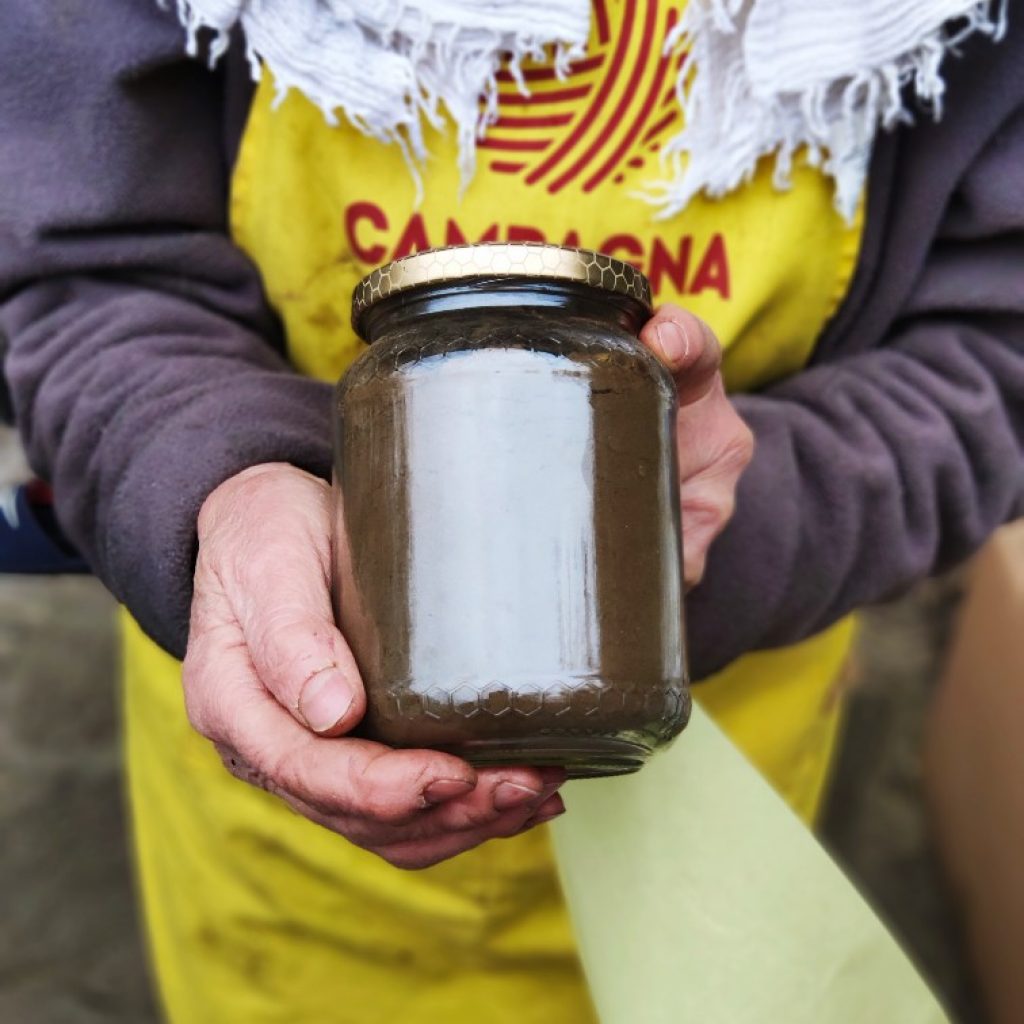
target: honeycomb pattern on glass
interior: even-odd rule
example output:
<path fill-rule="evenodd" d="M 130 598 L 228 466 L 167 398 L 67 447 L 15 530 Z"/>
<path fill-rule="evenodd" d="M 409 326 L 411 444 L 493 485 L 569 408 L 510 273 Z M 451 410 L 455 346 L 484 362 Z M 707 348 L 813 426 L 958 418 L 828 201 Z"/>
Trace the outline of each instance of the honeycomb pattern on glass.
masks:
<path fill-rule="evenodd" d="M 646 276 L 630 264 L 596 251 L 538 243 L 518 243 L 480 243 L 433 249 L 410 255 L 374 270 L 357 285 L 353 295 L 351 322 L 359 334 L 361 315 L 376 303 L 392 295 L 421 286 L 496 276 L 575 281 L 595 288 L 630 296 L 646 308 L 651 309 L 651 288 Z"/>
<path fill-rule="evenodd" d="M 381 698 L 391 712 L 409 719 L 421 716 L 436 720 L 450 720 L 454 714 L 466 719 L 480 717 L 499 718 L 509 715 L 522 719 L 540 714 L 549 723 L 541 732 L 550 735 L 600 736 L 612 734 L 617 730 L 610 724 L 627 709 L 652 737 L 672 737 L 689 717 L 691 698 L 687 687 L 675 684 L 641 690 L 623 685 L 609 686 L 606 681 L 564 679 L 557 686 L 539 685 L 532 689 L 512 690 L 496 681 L 486 685 L 467 681 L 450 688 L 436 685 L 418 692 L 405 686 L 389 688 Z M 593 718 L 593 727 L 560 725 L 558 719 L 570 713 L 577 722 Z"/>

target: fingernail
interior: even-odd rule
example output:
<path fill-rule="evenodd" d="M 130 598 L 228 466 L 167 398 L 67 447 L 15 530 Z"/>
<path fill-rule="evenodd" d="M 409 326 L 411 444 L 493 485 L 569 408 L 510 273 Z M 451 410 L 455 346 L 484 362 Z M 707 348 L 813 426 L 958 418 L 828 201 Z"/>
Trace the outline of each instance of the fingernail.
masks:
<path fill-rule="evenodd" d="M 474 788 L 474 783 L 465 780 L 447 779 L 441 779 L 430 783 L 424 790 L 422 795 L 427 804 L 436 805 L 466 794 Z"/>
<path fill-rule="evenodd" d="M 536 814 L 529 819 L 524 827 L 531 828 L 549 821 L 565 813 L 566 808 L 563 800 L 560 794 L 556 794 L 544 802 L 538 810 Z"/>
<path fill-rule="evenodd" d="M 690 343 L 686 333 L 675 321 L 663 321 L 656 326 L 656 335 L 664 357 L 667 362 L 673 366 L 680 364 L 686 359 L 689 351 Z"/>
<path fill-rule="evenodd" d="M 502 811 L 514 809 L 539 798 L 541 794 L 538 790 L 510 782 L 504 781 L 497 786 L 494 792 L 493 805 L 496 810 Z"/>
<path fill-rule="evenodd" d="M 530 821 L 530 827 L 536 827 L 551 821 L 565 813 L 565 807 L 558 809 L 543 815 L 536 815 Z"/>
<path fill-rule="evenodd" d="M 323 732 L 332 728 L 346 715 L 354 699 L 350 685 L 343 674 L 336 667 L 330 667 L 319 672 L 307 681 L 299 698 L 298 707 L 299 713 L 311 729 L 316 732 Z"/>
<path fill-rule="evenodd" d="M 540 803 L 542 807 L 545 800 L 546 800 L 558 792 L 563 783 L 561 782 L 547 783 L 542 789 L 540 795 Z"/>

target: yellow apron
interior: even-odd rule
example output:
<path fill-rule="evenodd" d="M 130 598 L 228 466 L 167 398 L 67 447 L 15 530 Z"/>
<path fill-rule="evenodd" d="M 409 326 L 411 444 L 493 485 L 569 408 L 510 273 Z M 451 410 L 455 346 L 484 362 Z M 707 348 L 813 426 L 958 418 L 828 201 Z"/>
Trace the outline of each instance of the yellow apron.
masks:
<path fill-rule="evenodd" d="M 333 382 L 361 351 L 347 319 L 353 286 L 371 267 L 417 249 L 466 240 L 541 240 L 602 249 L 639 265 L 651 279 L 658 300 L 682 303 L 709 321 L 725 346 L 725 374 L 731 389 L 751 389 L 800 370 L 845 291 L 858 254 L 860 223 L 847 228 L 833 211 L 831 187 L 814 169 L 799 167 L 790 192 L 774 192 L 767 162 L 747 185 L 722 201 L 695 200 L 680 216 L 659 222 L 634 192 L 659 174 L 657 149 L 680 125 L 672 84 L 678 62 L 659 56 L 680 7 L 655 0 L 596 0 L 591 46 L 564 81 L 547 66 L 527 66 L 531 96 L 521 96 L 511 79 L 502 82 L 501 118 L 480 144 L 477 176 L 460 199 L 453 140 L 435 132 L 419 210 L 411 176 L 396 148 L 381 146 L 346 125 L 330 129 L 317 109 L 294 93 L 275 111 L 269 75 L 257 91 L 234 176 L 230 208 L 233 236 L 260 268 L 270 300 L 284 321 L 291 359 L 302 371 Z M 189 730 L 182 705 L 179 667 L 125 619 L 126 743 L 139 872 L 153 954 L 165 1006 L 175 1024 L 286 1022 L 583 1024 L 594 1020 L 553 866 L 546 829 L 485 847 L 421 873 L 402 873 L 290 813 L 281 803 L 228 777 L 211 747 Z M 811 820 L 822 792 L 839 713 L 833 690 L 853 632 L 849 620 L 791 649 L 751 654 L 698 688 L 696 698 L 804 819 Z"/>

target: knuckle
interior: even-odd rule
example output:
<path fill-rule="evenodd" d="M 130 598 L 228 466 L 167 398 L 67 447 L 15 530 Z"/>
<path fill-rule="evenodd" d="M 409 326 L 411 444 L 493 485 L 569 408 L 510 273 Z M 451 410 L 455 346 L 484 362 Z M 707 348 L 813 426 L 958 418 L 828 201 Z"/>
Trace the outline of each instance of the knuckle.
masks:
<path fill-rule="evenodd" d="M 228 770 L 239 779 L 254 787 L 265 791 L 273 795 L 282 796 L 287 792 L 270 776 L 245 762 L 232 760 Z"/>
<path fill-rule="evenodd" d="M 730 401 L 729 406 L 729 416 L 728 435 L 723 454 L 723 461 L 742 470 L 751 461 L 755 448 L 755 434 Z"/>
<path fill-rule="evenodd" d="M 731 517 L 735 504 L 734 492 L 717 489 L 715 494 L 706 495 L 690 495 L 686 501 L 683 511 L 684 534 L 694 534 L 698 532 L 703 536 L 713 537 L 721 530 Z M 693 548 L 692 557 L 696 558 L 701 552 L 701 548 Z"/>
<path fill-rule="evenodd" d="M 753 436 L 749 429 L 744 426 L 731 431 L 728 437 L 723 439 L 715 458 L 711 478 L 722 484 L 728 484 L 730 489 L 730 498 L 739 478 L 750 464 L 754 454 L 754 443 Z M 728 504 L 725 494 L 716 499 L 719 504 Z"/>
<path fill-rule="evenodd" d="M 264 787 L 274 792 L 290 794 L 320 814 L 327 816 L 358 814 L 353 801 L 334 781 L 328 772 L 317 767 L 315 738 L 310 736 L 308 742 L 280 751 L 266 751 L 250 759 L 258 766 L 270 784 Z"/>
<path fill-rule="evenodd" d="M 273 779 L 246 761 L 236 751 L 217 745 L 218 753 L 225 768 L 233 777 L 247 784 L 275 795 L 280 792 Z"/>
<path fill-rule="evenodd" d="M 308 590 L 299 591 L 293 578 L 282 585 L 282 591 L 287 587 L 291 592 L 279 594 L 272 605 L 262 596 L 246 601 L 242 621 L 252 659 L 264 683 L 278 691 L 285 690 L 284 696 L 291 702 L 297 702 L 300 690 L 309 678 L 323 670 L 337 664 L 342 655 L 343 642 L 334 624 L 326 617 L 329 599 L 326 583 L 310 581 Z M 274 580 L 277 570 L 263 574 L 264 580 Z"/>
<path fill-rule="evenodd" d="M 250 648 L 254 663 L 273 677 L 282 681 L 294 689 L 296 699 L 300 686 L 313 675 L 335 663 L 326 624 L 303 617 L 287 607 L 262 611 L 259 626 L 251 632 Z"/>
<path fill-rule="evenodd" d="M 215 534 L 223 522 L 234 520 L 238 515 L 240 510 L 257 495 L 252 492 L 251 475 L 264 467 L 251 467 L 220 483 L 207 497 L 200 507 L 197 522 L 201 542 L 210 535 Z"/>
<path fill-rule="evenodd" d="M 323 810 L 336 809 L 325 806 L 325 802 L 312 783 L 309 771 L 305 764 L 300 749 L 274 750 L 261 750 L 249 757 L 253 764 L 257 766 L 260 777 L 271 782 L 274 786 L 295 796 Z"/>
<path fill-rule="evenodd" d="M 242 507 L 248 509 L 255 500 L 262 506 L 268 503 L 294 518 L 296 490 L 302 490 L 308 499 L 314 496 L 320 497 L 329 489 L 327 483 L 296 467 L 283 463 L 267 463 L 248 468 L 231 479 L 232 497 Z"/>
<path fill-rule="evenodd" d="M 534 808 L 516 814 L 504 816 L 494 823 L 490 831 L 492 838 L 510 838 L 520 833 L 529 822 L 534 812 Z"/>
<path fill-rule="evenodd" d="M 396 798 L 393 794 L 377 793 L 371 793 L 363 801 L 362 808 L 366 817 L 382 825 L 389 825 L 393 826 L 405 824 L 415 816 L 416 811 L 410 811 L 404 801 Z"/>
<path fill-rule="evenodd" d="M 751 428 L 737 415 L 739 425 L 733 445 L 736 459 L 745 467 L 751 460 L 755 450 L 755 437 Z"/>
<path fill-rule="evenodd" d="M 245 557 L 236 559 L 247 565 L 264 566 L 280 559 L 282 550 L 287 558 L 295 549 L 279 531 L 268 529 L 269 524 L 286 516 L 293 529 L 307 520 L 302 511 L 308 512 L 314 505 L 325 514 L 328 487 L 326 483 L 295 467 L 280 463 L 267 463 L 250 467 L 223 482 L 209 494 L 199 510 L 197 521 L 200 546 L 221 537 L 229 538 L 228 555 L 241 553 Z M 297 488 L 303 492 L 297 503 Z"/>
<path fill-rule="evenodd" d="M 492 796 L 488 793 L 485 798 L 482 794 L 480 799 L 473 799 L 452 809 L 452 813 L 448 820 L 452 827 L 460 831 L 470 831 L 488 827 L 493 825 L 499 820 L 510 815 L 514 816 L 518 815 L 523 816 L 529 813 L 525 808 L 517 809 L 512 812 L 504 812 L 494 809 Z"/>
<path fill-rule="evenodd" d="M 367 820 L 380 825 L 395 826 L 403 825 L 414 819 L 421 809 L 419 801 L 409 799 L 403 787 L 400 791 L 394 783 L 385 785 L 375 778 L 372 769 L 375 762 L 370 761 L 362 765 L 352 782 L 351 789 L 354 795 L 354 804 L 360 815 Z"/>
<path fill-rule="evenodd" d="M 465 830 L 474 830 L 492 825 L 501 819 L 501 812 L 496 811 L 492 806 L 470 806 L 465 812 L 460 823 L 460 829 Z"/>

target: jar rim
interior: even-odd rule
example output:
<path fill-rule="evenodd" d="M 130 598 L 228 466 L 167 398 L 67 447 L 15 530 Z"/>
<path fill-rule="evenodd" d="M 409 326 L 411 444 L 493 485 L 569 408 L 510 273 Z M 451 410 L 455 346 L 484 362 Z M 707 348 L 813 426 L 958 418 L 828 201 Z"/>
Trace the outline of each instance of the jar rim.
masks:
<path fill-rule="evenodd" d="M 354 290 L 352 304 L 352 323 L 359 335 L 362 316 L 378 302 L 401 293 L 435 284 L 450 284 L 488 278 L 524 278 L 540 281 L 566 281 L 628 296 L 651 310 L 651 284 L 642 272 L 629 263 L 596 251 L 535 242 L 497 242 L 467 244 L 424 250 L 383 265 L 364 277 Z"/>

